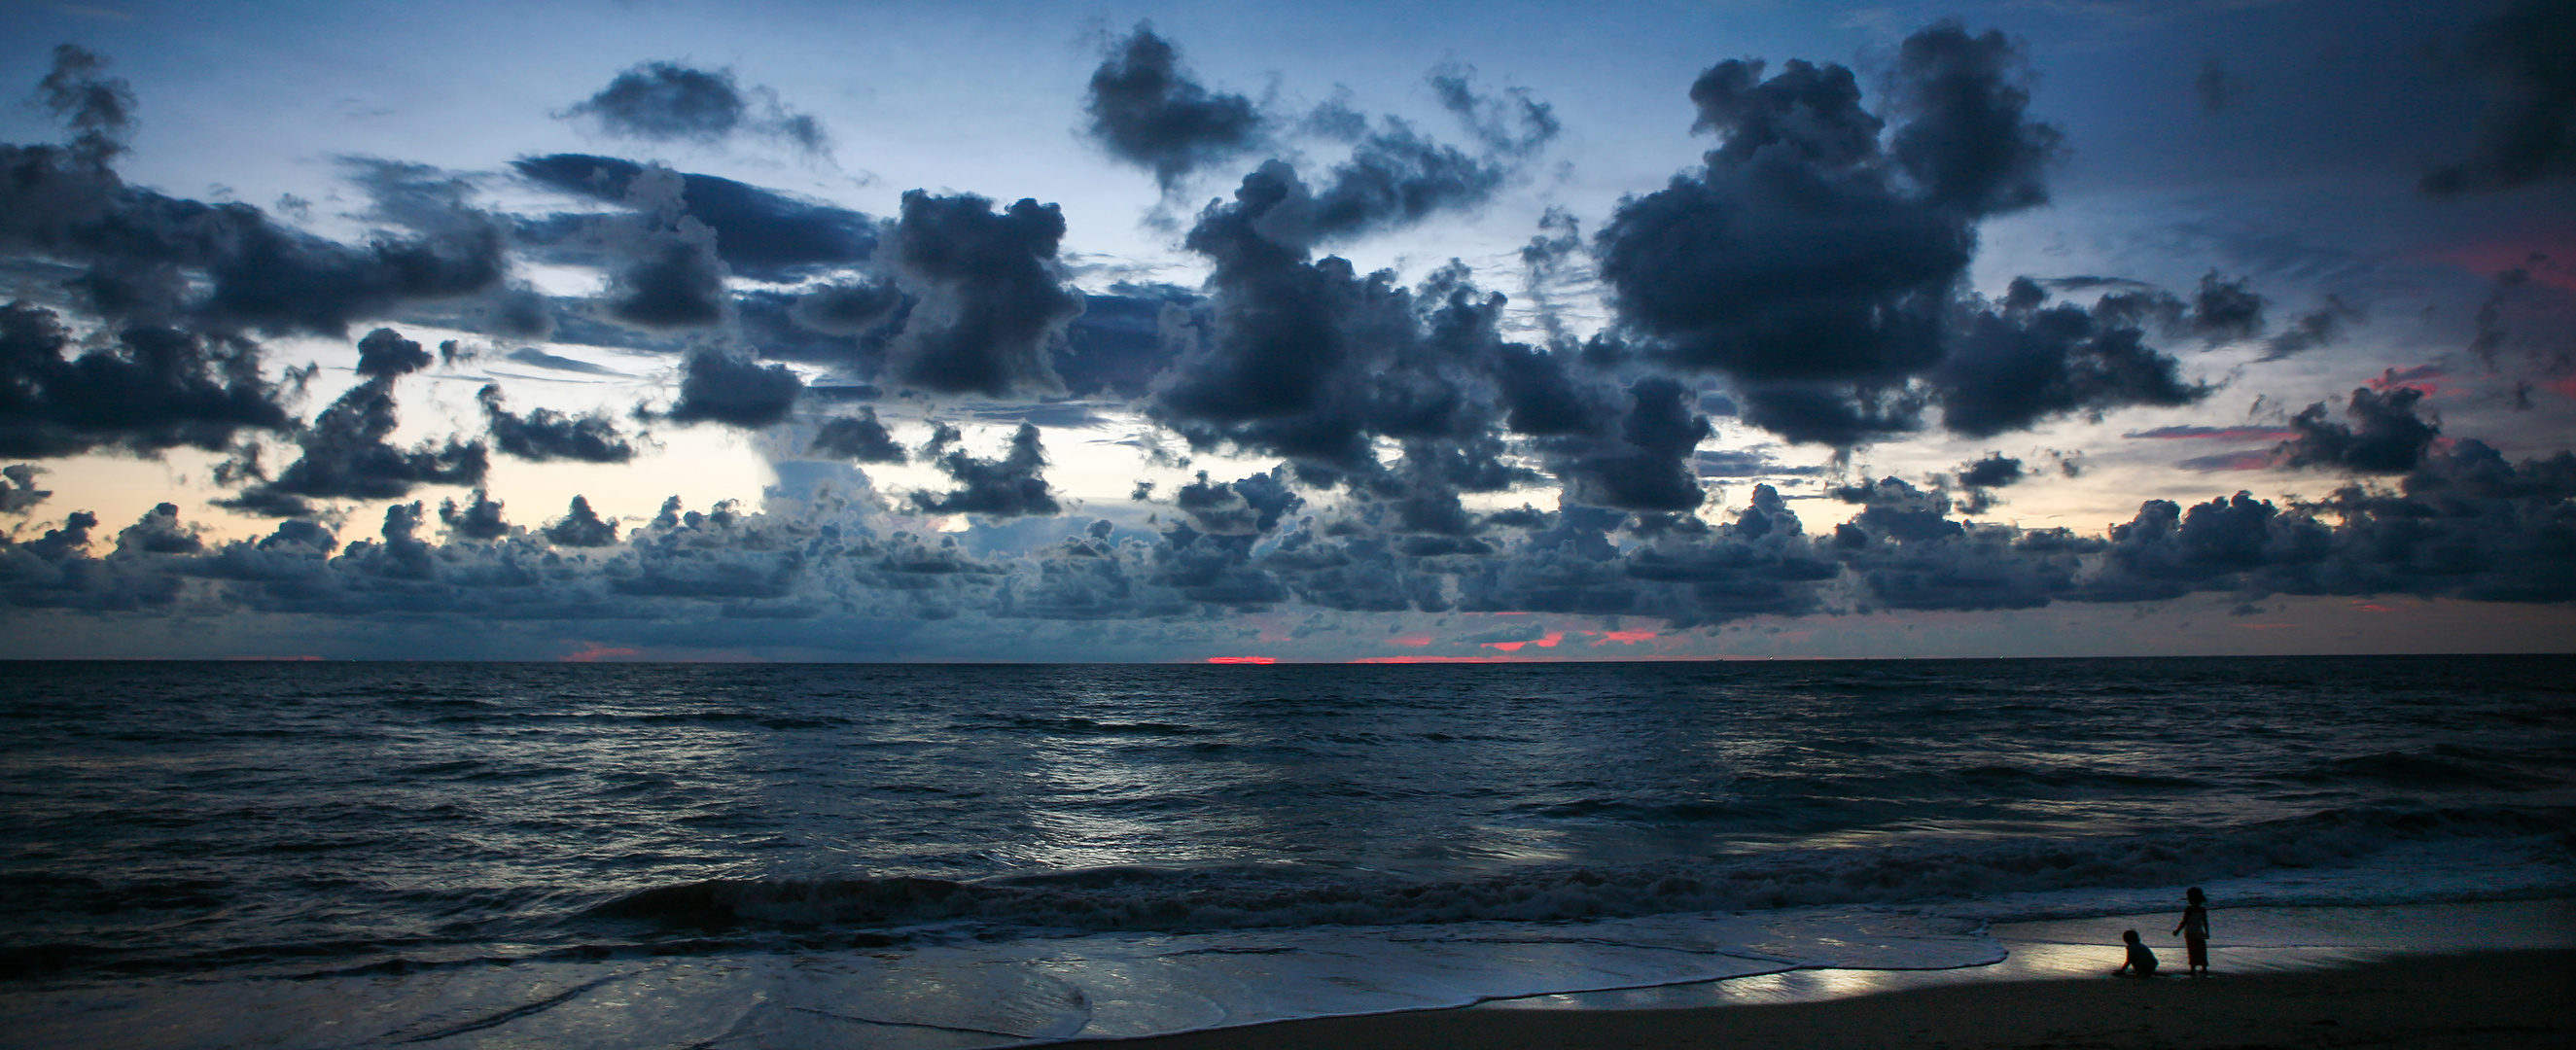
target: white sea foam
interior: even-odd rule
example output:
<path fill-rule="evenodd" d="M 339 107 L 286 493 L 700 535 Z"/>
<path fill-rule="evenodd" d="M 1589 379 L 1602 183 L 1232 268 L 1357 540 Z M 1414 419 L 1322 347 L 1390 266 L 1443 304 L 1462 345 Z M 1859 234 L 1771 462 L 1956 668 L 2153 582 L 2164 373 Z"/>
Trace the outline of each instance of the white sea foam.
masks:
<path fill-rule="evenodd" d="M 1972 922 L 1891 911 L 1843 909 L 1727 915 L 1677 915 L 1567 923 L 1466 923 L 1429 927 L 1327 927 L 1185 935 L 1100 934 L 999 943 L 931 945 L 873 952 L 771 953 L 449 968 L 402 975 L 283 980 L 111 984 L 48 995 L 0 995 L 0 1016 L 18 1045 L 34 1048 L 112 1045 L 150 1050 L 260 1045 L 291 1049 L 354 1046 L 625 1048 L 656 1045 L 746 1047 L 805 1043 L 906 1048 L 1006 1046 L 1066 1039 L 1130 1037 L 1296 1018 L 1458 1006 L 1494 998 L 1708 980 L 1818 966 L 1926 970 L 1993 963 L 2004 952 Z"/>

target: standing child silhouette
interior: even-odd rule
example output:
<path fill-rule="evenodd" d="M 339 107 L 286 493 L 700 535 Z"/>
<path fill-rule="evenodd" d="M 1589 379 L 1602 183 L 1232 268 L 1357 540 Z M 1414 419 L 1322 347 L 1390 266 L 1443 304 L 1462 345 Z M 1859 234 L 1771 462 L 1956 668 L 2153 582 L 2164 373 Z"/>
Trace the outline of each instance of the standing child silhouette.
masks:
<path fill-rule="evenodd" d="M 2174 932 L 2185 937 L 2188 957 L 2188 972 L 2196 976 L 2206 975 L 2208 971 L 2208 947 L 2209 929 L 2205 895 L 2199 887 L 2192 887 L 2187 892 L 2188 905 Z"/>

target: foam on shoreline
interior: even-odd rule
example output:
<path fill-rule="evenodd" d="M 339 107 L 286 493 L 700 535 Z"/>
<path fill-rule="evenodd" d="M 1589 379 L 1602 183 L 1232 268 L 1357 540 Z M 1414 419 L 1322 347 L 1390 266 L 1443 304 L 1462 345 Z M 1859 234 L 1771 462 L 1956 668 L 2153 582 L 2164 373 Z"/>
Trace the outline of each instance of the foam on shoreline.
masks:
<path fill-rule="evenodd" d="M 1009 945 L 795 956 L 767 954 L 530 963 L 292 980 L 144 980 L 0 993 L 0 1022 L 21 1046 L 220 1047 L 477 1046 L 826 1045 L 963 1048 L 1148 1037 L 1305 1019 L 1443 1010 L 1620 1010 L 1807 1002 L 1965 982 L 2095 977 L 2117 964 L 2117 930 L 2135 927 L 2155 938 L 2171 928 L 2171 912 L 2000 924 L 1986 928 L 1884 912 L 1706 916 L 1574 924 L 1464 924 L 1447 928 L 1313 929 L 1284 937 L 1098 935 Z M 2214 916 L 2216 971 L 2225 976 L 2332 966 L 2413 951 L 2576 947 L 2576 899 L 2453 904 L 2222 909 Z"/>
<path fill-rule="evenodd" d="M 2090 979 L 2108 975 L 2122 960 L 2120 931 L 2134 928 L 2166 964 L 2157 980 L 2182 980 L 2182 943 L 2169 935 L 2178 913 L 2168 912 L 1993 924 L 1987 930 L 2008 952 L 1999 963 L 1939 970 L 1810 969 L 1656 987 L 1490 1000 L 1473 1009 L 1528 1010 L 1676 1009 L 1826 1001 L 1902 990 L 1991 981 Z M 2448 952 L 2576 948 L 2576 898 L 2373 906 L 2235 908 L 2213 912 L 2212 977 L 2308 970 L 2362 963 L 2402 955 Z"/>

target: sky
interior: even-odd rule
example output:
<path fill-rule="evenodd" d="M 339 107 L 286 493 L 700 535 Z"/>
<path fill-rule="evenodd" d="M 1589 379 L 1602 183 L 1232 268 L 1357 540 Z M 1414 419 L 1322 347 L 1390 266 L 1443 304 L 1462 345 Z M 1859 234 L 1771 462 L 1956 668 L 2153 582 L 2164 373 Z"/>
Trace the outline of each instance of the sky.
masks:
<path fill-rule="evenodd" d="M 639 660 L 1434 661 L 2564 651 L 2576 646 L 2576 3 L 2187 2 L 1447 4 L 161 4 L 9 2 L 0 92 L 0 657 Z"/>

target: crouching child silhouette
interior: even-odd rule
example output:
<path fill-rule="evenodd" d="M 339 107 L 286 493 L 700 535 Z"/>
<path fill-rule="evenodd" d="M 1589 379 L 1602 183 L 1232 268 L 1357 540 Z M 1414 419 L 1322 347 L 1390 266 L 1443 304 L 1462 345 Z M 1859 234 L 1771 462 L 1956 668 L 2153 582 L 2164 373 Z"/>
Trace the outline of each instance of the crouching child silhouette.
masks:
<path fill-rule="evenodd" d="M 2123 932 L 2122 938 L 2126 945 L 2126 958 L 2121 967 L 2114 971 L 2114 976 L 2152 977 L 2158 965 L 2156 957 L 2141 941 L 2137 930 L 2131 929 Z"/>

